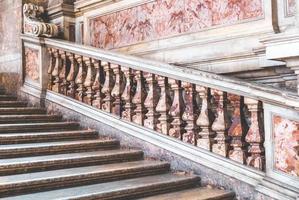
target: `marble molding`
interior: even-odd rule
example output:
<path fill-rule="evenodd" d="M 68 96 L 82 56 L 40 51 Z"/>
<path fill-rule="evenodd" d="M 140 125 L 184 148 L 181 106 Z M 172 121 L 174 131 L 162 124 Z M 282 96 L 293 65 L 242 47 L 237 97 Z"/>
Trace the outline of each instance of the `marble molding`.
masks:
<path fill-rule="evenodd" d="M 294 176 L 299 177 L 299 156 L 296 148 L 299 142 L 299 121 L 290 120 L 279 116 L 273 116 L 274 147 L 275 151 L 274 158 L 275 168 L 278 170 Z"/>
<path fill-rule="evenodd" d="M 176 35 L 200 31 L 201 29 L 208 28 L 219 25 L 226 25 L 233 24 L 240 21 L 258 18 L 264 16 L 263 4 L 263 0 L 176 0 L 156 0 L 151 2 L 109 14 L 93 18 L 89 20 L 90 31 L 90 41 L 91 45 L 101 48 L 111 49 L 133 44 L 144 41 L 149 41 Z"/>
<path fill-rule="evenodd" d="M 25 47 L 25 77 L 36 82 L 39 81 L 39 52 L 38 50 L 27 47 Z"/>

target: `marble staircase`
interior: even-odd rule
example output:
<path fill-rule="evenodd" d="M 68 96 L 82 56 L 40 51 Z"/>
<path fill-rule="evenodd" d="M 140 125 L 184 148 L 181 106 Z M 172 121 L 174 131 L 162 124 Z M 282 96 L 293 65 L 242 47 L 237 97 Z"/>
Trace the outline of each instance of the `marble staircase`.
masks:
<path fill-rule="evenodd" d="M 202 200 L 206 199 L 221 200 L 234 199 L 234 193 L 200 186 L 200 177 L 187 172 L 173 172 L 169 163 L 155 159 L 145 158 L 142 151 L 121 147 L 119 141 L 99 135 L 96 130 L 88 130 L 80 128 L 80 124 L 76 122 L 64 121 L 60 115 L 49 115 L 45 109 L 27 106 L 27 102 L 19 101 L 16 97 L 6 94 L 2 88 L 0 94 L 0 199 L 15 200 L 82 199 L 93 199 L 110 200 L 123 199 L 164 200 L 168 199 L 189 200 Z"/>

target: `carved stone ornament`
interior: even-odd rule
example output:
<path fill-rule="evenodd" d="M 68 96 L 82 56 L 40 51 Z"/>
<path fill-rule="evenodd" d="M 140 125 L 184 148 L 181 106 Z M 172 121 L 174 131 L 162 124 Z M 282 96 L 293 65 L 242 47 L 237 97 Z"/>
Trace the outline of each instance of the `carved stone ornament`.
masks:
<path fill-rule="evenodd" d="M 49 23 L 45 23 L 43 18 L 42 17 L 42 16 L 45 12 L 43 7 L 28 3 L 29 4 L 24 4 L 23 8 L 24 22 L 24 33 L 36 36 L 52 37 L 56 37 L 59 33 L 57 25 Z"/>

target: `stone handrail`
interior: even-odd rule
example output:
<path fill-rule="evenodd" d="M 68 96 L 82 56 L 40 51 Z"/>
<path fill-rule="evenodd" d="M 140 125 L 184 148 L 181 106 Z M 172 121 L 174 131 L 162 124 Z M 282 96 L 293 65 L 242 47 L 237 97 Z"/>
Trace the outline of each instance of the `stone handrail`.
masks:
<path fill-rule="evenodd" d="M 163 63 L 80 45 L 69 42 L 44 38 L 34 38 L 26 37 L 27 41 L 37 41 L 48 48 L 50 63 L 48 69 L 48 89 L 70 97 L 94 107 L 117 116 L 124 120 L 132 122 L 185 142 L 210 151 L 251 167 L 261 170 L 265 170 L 265 162 L 263 110 L 263 103 L 268 103 L 290 108 L 299 108 L 299 99 L 296 94 L 283 92 L 273 88 L 216 75 L 208 72 L 192 71 L 175 66 Z"/>

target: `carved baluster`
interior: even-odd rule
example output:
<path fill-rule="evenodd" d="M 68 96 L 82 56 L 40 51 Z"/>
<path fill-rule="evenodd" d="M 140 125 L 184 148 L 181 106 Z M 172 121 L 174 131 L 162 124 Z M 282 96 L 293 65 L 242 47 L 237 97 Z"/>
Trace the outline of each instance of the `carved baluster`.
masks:
<path fill-rule="evenodd" d="M 212 150 L 213 152 L 226 157 L 227 156 L 228 148 L 227 139 L 228 141 L 227 132 L 226 118 L 227 119 L 226 113 L 227 115 L 226 106 L 226 93 L 218 90 L 212 90 L 212 94 L 215 100 L 216 106 L 216 117 L 212 125 L 212 130 L 216 133 L 216 137 L 214 139 L 214 143 L 212 146 Z"/>
<path fill-rule="evenodd" d="M 68 53 L 67 55 L 71 63 L 70 68 L 70 70 L 68 74 L 67 79 L 68 83 L 69 83 L 67 92 L 67 96 L 74 98 L 75 98 L 76 90 L 77 89 L 76 86 L 75 82 L 76 76 L 78 72 L 78 66 L 75 57 L 76 56 L 72 53 Z"/>
<path fill-rule="evenodd" d="M 81 56 L 76 55 L 75 57 L 78 64 L 78 72 L 76 77 L 75 82 L 77 86 L 75 97 L 77 100 L 82 101 L 83 101 L 85 90 L 84 83 L 86 76 L 86 72 L 83 61 L 83 57 Z"/>
<path fill-rule="evenodd" d="M 62 65 L 61 55 L 59 54 L 59 50 L 56 50 L 54 53 L 55 61 L 55 65 L 53 71 L 52 70 L 52 75 L 54 79 L 52 89 L 55 92 L 60 93 L 60 86 L 62 79 L 61 81 L 59 77 L 60 73 L 60 72 Z"/>
<path fill-rule="evenodd" d="M 160 115 L 159 119 L 158 117 L 157 131 L 167 135 L 169 134 L 170 124 L 170 118 L 169 111 L 171 102 L 169 91 L 167 78 L 160 76 L 157 77 L 159 88 L 160 86 L 160 98 L 156 108 L 156 110 Z"/>
<path fill-rule="evenodd" d="M 101 90 L 102 90 L 101 69 L 101 62 L 97 60 L 93 59 L 92 58 L 92 62 L 94 66 L 96 73 L 95 80 L 94 80 L 92 88 L 95 93 L 94 98 L 92 105 L 97 108 L 102 109 L 103 99 L 103 94 Z"/>
<path fill-rule="evenodd" d="M 185 126 L 186 133 L 183 134 L 183 141 L 191 144 L 196 145 L 197 135 L 198 131 L 198 127 L 196 123 L 197 115 L 197 108 L 195 86 L 194 84 L 183 82 L 182 85 L 184 89 L 185 93 L 184 92 L 185 108 L 182 118 L 186 123 L 186 128 Z"/>
<path fill-rule="evenodd" d="M 112 113 L 118 116 L 121 116 L 122 110 L 121 111 L 122 107 L 121 95 L 123 90 L 123 86 L 122 73 L 121 68 L 120 66 L 115 64 L 111 64 L 111 68 L 113 71 L 115 75 L 115 84 L 113 89 L 111 93 L 114 99 Z"/>
<path fill-rule="evenodd" d="M 59 88 L 59 93 L 66 95 L 67 94 L 67 90 L 69 83 L 67 81 L 67 59 L 66 52 L 62 51 L 59 51 L 61 59 L 61 65 L 62 63 L 59 75 L 60 84 L 59 86 L 60 90 Z"/>
<path fill-rule="evenodd" d="M 169 111 L 169 115 L 171 116 L 173 120 L 171 123 L 171 127 L 169 131 L 169 136 L 182 140 L 183 133 L 185 132 L 184 127 L 184 121 L 182 120 L 182 116 L 184 108 L 184 105 L 182 93 L 181 81 L 176 80 L 172 79 L 169 79 L 169 83 L 171 88 L 173 91 L 173 101 Z"/>
<path fill-rule="evenodd" d="M 230 145 L 229 158 L 236 161 L 241 163 L 244 164 L 246 159 L 245 155 L 244 144 L 244 133 L 243 135 L 244 129 L 242 124 L 241 113 L 241 106 L 243 106 L 243 100 L 240 96 L 236 95 L 228 94 L 228 99 L 233 109 L 232 122 L 228 130 L 228 134 L 232 139 Z"/>
<path fill-rule="evenodd" d="M 145 86 L 144 85 L 144 80 L 143 73 L 144 72 L 136 70 L 138 71 L 135 71 L 136 87 L 136 91 L 132 101 L 135 106 L 134 114 L 133 118 L 133 122 L 134 122 L 140 125 L 144 125 L 144 121 L 146 110 L 144 106 L 144 102 L 146 94 Z"/>
<path fill-rule="evenodd" d="M 48 74 L 48 89 L 51 90 L 52 90 L 53 80 L 53 78 L 52 73 L 55 66 L 55 55 L 54 57 L 55 50 L 51 48 L 48 48 L 48 51 L 50 55 L 49 55 L 50 57 L 48 71 L 47 70 Z"/>
<path fill-rule="evenodd" d="M 157 89 L 157 83 L 155 75 L 150 73 L 146 73 L 144 74 L 149 90 L 147 96 L 144 103 L 146 110 L 147 108 L 146 118 L 144 121 L 144 126 L 151 129 L 156 130 L 156 127 L 158 122 L 158 118 L 159 114 L 156 112 L 156 108 L 159 98 L 158 92 Z"/>
<path fill-rule="evenodd" d="M 265 160 L 263 142 L 264 144 L 264 134 L 263 130 L 262 113 L 262 103 L 257 100 L 252 99 L 248 98 L 245 98 L 245 104 L 247 105 L 248 109 L 251 114 L 250 121 L 251 123 L 245 139 L 247 143 L 249 143 L 248 151 L 249 155 L 246 162 L 248 166 L 251 166 L 261 170 L 263 170 L 265 166 Z"/>
<path fill-rule="evenodd" d="M 112 112 L 112 108 L 114 100 L 111 94 L 111 92 L 113 88 L 114 81 L 113 80 L 113 73 L 111 68 L 110 63 L 106 62 L 102 62 L 102 65 L 104 69 L 105 73 L 105 80 L 104 85 L 102 89 L 102 93 L 106 94 L 105 95 L 105 99 L 104 97 L 103 102 L 102 108 L 103 110 L 110 113 Z"/>
<path fill-rule="evenodd" d="M 83 102 L 87 104 L 92 105 L 93 98 L 94 94 L 94 92 L 92 88 L 94 80 L 94 69 L 90 58 L 84 57 L 84 62 L 87 68 L 87 72 L 86 77 L 84 83 L 85 90 L 85 94 L 83 100 Z"/>
<path fill-rule="evenodd" d="M 127 67 L 121 67 L 126 79 L 126 83 L 123 94 L 122 95 L 122 100 L 124 104 L 124 109 L 122 113 L 122 118 L 128 121 L 132 121 L 132 119 L 134 112 L 134 106 L 132 102 L 133 94 L 133 76 L 132 69 Z"/>
<path fill-rule="evenodd" d="M 197 145 L 197 146 L 211 151 L 212 150 L 212 146 L 214 142 L 213 135 L 214 137 L 214 133 L 211 129 L 211 115 L 210 117 L 211 110 L 211 106 L 210 89 L 205 87 L 199 86 L 197 84 L 196 89 L 197 91 L 201 100 L 201 107 L 200 114 L 197 120 L 197 124 L 200 128 L 200 130 L 198 134 Z"/>

